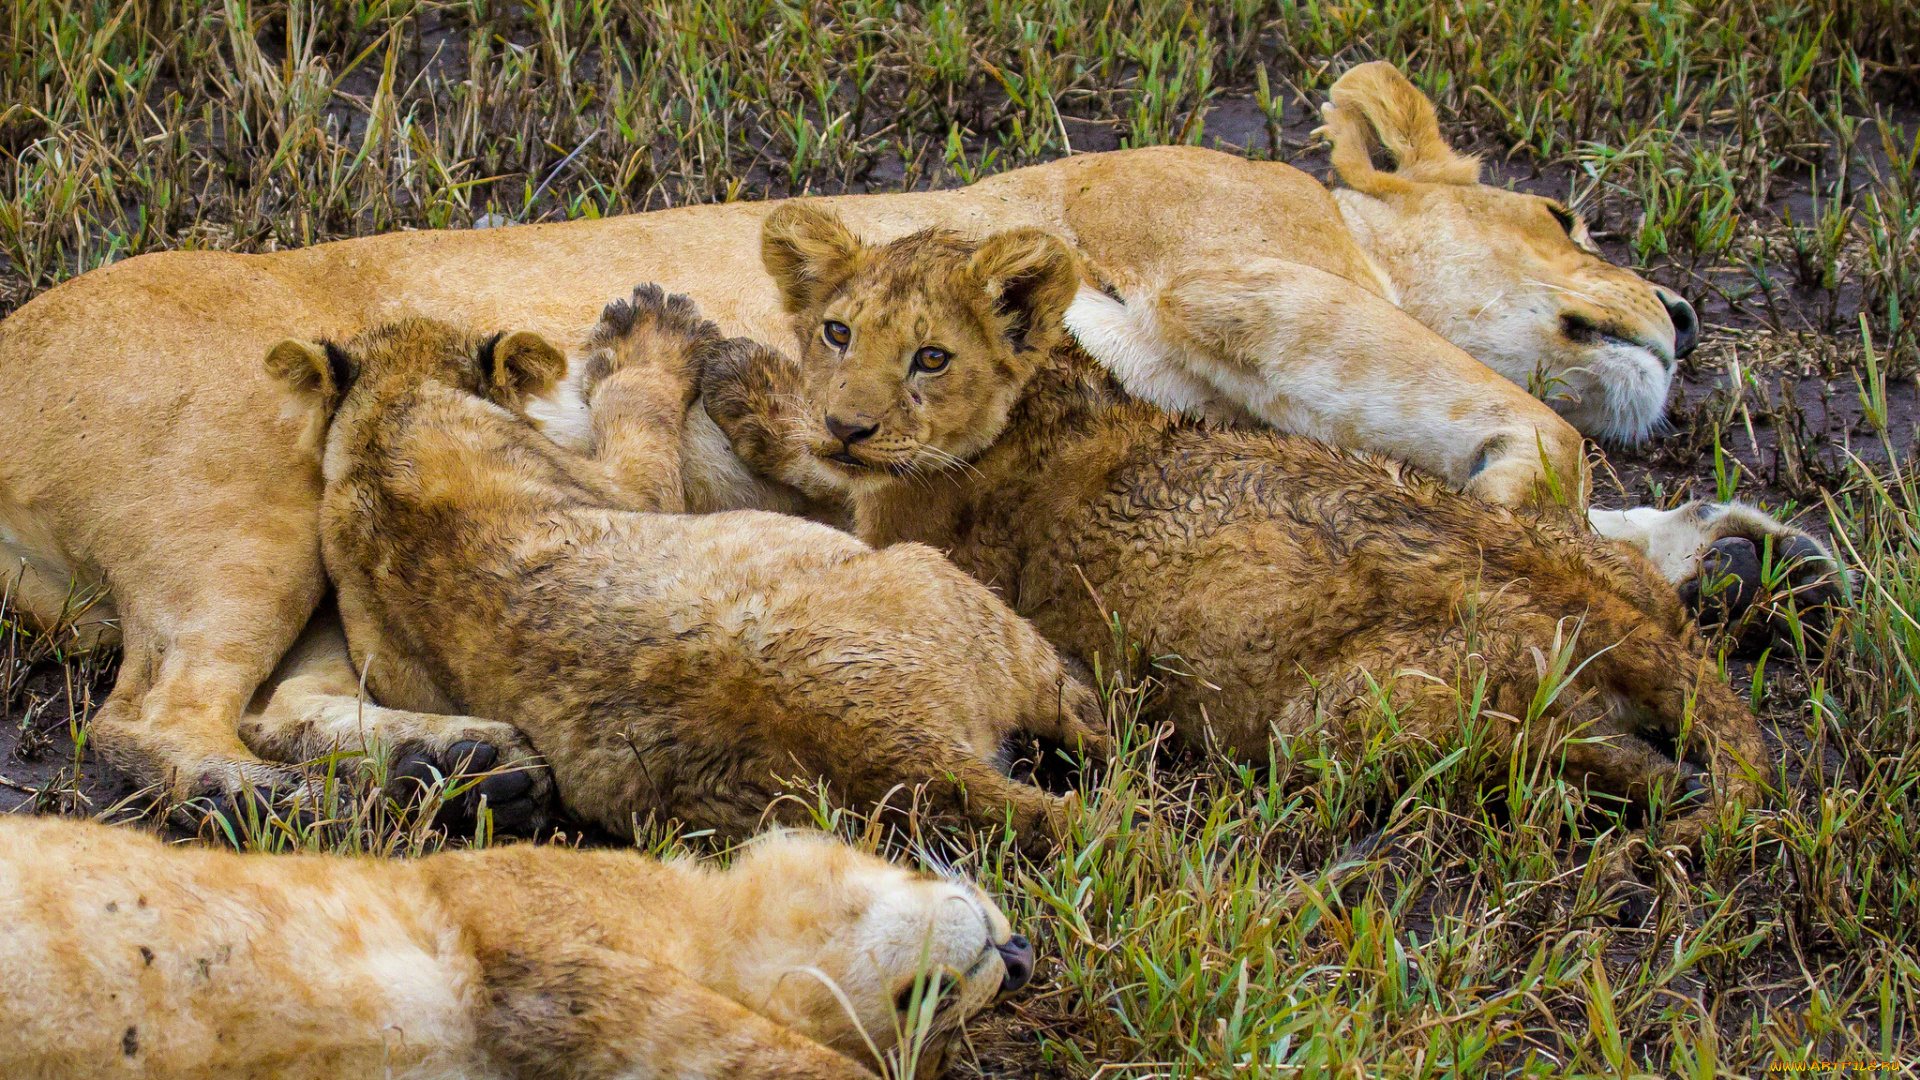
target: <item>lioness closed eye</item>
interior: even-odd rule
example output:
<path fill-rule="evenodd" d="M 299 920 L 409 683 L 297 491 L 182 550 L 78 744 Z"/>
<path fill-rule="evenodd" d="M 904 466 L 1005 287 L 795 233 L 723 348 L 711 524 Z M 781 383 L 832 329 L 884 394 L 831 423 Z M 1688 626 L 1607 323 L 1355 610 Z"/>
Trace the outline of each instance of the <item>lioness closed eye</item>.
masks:
<path fill-rule="evenodd" d="M 837 800 L 904 807 L 922 793 L 930 808 L 994 827 L 1007 822 L 1024 841 L 1044 847 L 1063 813 L 1063 799 L 1008 777 L 1028 742 L 1100 751 L 1106 740 L 1083 721 L 1099 714 L 1094 694 L 1064 674 L 1051 645 L 982 586 L 928 548 L 906 544 L 878 552 L 841 531 L 784 515 L 751 511 L 687 517 L 678 511 L 680 426 L 700 365 L 751 354 L 747 342 L 724 342 L 686 300 L 649 287 L 609 309 L 589 340 L 583 382 L 593 415 L 595 456 L 573 455 L 542 435 L 515 411 L 561 376 L 567 361 L 550 345 L 528 332 L 487 340 L 440 323 L 418 319 L 374 329 L 342 348 L 282 344 L 275 367 L 333 412 L 326 443 L 322 543 L 356 665 L 366 666 L 370 693 L 393 709 L 469 713 L 516 726 L 550 765 L 560 798 L 574 814 L 625 836 L 649 816 L 736 836 L 751 832 L 765 815 L 800 817 L 805 806 L 780 796 L 825 779 Z"/>
<path fill-rule="evenodd" d="M 881 246 L 862 244 L 831 214 L 796 203 L 768 217 L 762 250 L 798 333 L 799 364 L 767 352 L 707 371 L 705 405 L 739 452 L 769 474 L 818 496 L 837 491 L 851 502 L 860 536 L 876 546 L 911 540 L 935 546 L 1001 593 L 1065 651 L 1088 660 L 1112 646 L 1114 616 L 1187 674 L 1167 676 L 1167 708 L 1183 737 L 1265 763 L 1273 735 L 1348 734 L 1365 713 L 1383 704 L 1408 731 L 1439 737 L 1471 713 L 1459 689 L 1486 683 L 1482 715 L 1497 747 L 1519 744 L 1563 762 L 1571 778 L 1631 798 L 1699 788 L 1707 768 L 1730 799 L 1755 795 L 1741 764 L 1758 764 L 1765 750 L 1754 718 L 1718 678 L 1676 593 L 1641 556 L 1553 517 L 1494 506 L 1392 463 L 1265 430 L 1221 431 L 1133 400 L 1062 331 L 1062 317 L 1081 282 L 1073 252 L 1040 230 L 1015 230 L 976 240 L 933 229 Z M 1544 679 L 1536 660 L 1573 638 L 1582 665 L 1541 717 L 1547 731 L 1521 730 Z M 1670 839 L 1694 843 L 1714 813 L 1705 804 L 1673 822 Z"/>
<path fill-rule="evenodd" d="M 234 853 L 170 846 L 132 830 L 50 819 L 0 818 L 0 1023 L 0 1074 L 12 1080 L 88 1080 L 95 1077 L 431 1078 L 776 1076 L 825 1080 L 872 1078 L 873 1050 L 896 1055 L 901 1032 L 927 1027 L 915 1075 L 936 1075 L 963 1020 L 1031 974 L 1032 949 L 977 887 L 895 867 L 814 833 L 760 839 L 724 871 L 630 852 L 520 846 L 439 854 L 415 861 Z"/>

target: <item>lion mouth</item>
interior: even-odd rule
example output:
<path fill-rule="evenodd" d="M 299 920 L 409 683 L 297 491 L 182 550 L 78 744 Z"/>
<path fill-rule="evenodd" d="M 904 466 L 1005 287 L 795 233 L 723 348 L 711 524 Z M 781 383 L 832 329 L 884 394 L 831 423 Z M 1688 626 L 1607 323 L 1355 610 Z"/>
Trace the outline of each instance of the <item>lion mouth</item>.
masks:
<path fill-rule="evenodd" d="M 903 462 L 874 461 L 864 460 L 854 455 L 850 449 L 844 448 L 830 453 L 822 452 L 817 454 L 820 460 L 833 463 L 844 471 L 858 475 L 869 475 L 882 473 L 894 476 L 905 476 L 911 473 L 911 467 Z"/>

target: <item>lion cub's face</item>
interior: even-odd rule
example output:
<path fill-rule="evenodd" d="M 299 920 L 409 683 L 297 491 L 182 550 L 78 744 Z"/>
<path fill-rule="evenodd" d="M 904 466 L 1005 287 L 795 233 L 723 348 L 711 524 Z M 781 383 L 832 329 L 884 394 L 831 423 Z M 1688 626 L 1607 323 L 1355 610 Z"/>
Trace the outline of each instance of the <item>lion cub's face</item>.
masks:
<path fill-rule="evenodd" d="M 1032 972 L 1032 947 L 1014 932 L 998 907 L 973 883 L 904 869 L 818 834 L 776 834 L 758 841 L 731 871 L 741 881 L 740 909 L 753 912 L 766 943 L 783 942 L 742 971 L 737 1000 L 842 1052 L 872 1063 L 872 1048 L 888 1054 L 903 1046 L 918 1048 L 919 1076 L 938 1075 L 949 1045 L 965 1021 L 1005 991 L 1023 986 Z"/>
<path fill-rule="evenodd" d="M 883 246 L 862 245 L 835 216 L 795 203 L 769 216 L 763 234 L 763 258 L 794 321 L 807 386 L 802 404 L 806 430 L 797 434 L 821 467 L 850 487 L 962 466 L 998 438 L 1013 403 L 1060 332 L 1061 317 L 1079 284 L 1077 264 L 1067 245 L 1039 230 L 1012 230 L 975 243 L 939 229 L 920 232 Z"/>

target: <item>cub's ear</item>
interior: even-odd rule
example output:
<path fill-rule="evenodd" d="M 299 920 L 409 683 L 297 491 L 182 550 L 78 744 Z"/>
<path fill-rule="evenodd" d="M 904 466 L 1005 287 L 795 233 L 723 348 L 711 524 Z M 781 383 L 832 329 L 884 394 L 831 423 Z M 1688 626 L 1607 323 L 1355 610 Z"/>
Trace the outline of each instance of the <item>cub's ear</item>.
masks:
<path fill-rule="evenodd" d="M 1041 229 L 1021 228 L 996 234 L 983 241 L 968 263 L 968 272 L 989 297 L 1016 352 L 1051 347 L 1063 323 L 1064 314 L 1081 285 L 1078 259 L 1063 241 Z"/>
<path fill-rule="evenodd" d="M 479 357 L 481 371 L 490 395 L 498 403 L 514 409 L 523 408 L 528 400 L 549 393 L 566 374 L 568 363 L 563 353 L 535 332 L 520 331 L 506 336 L 495 335 L 482 346 Z"/>
<path fill-rule="evenodd" d="M 850 272 L 861 243 L 836 215 L 804 202 L 794 202 L 778 207 L 763 223 L 762 256 L 764 266 L 778 286 L 786 312 L 798 315 L 820 300 Z"/>
<path fill-rule="evenodd" d="M 321 408 L 330 416 L 357 378 L 358 366 L 351 354 L 331 342 L 314 343 L 289 339 L 272 346 L 265 358 L 265 368 L 269 376 L 285 384 L 297 398 Z"/>
<path fill-rule="evenodd" d="M 1343 182 L 1366 195 L 1383 196 L 1411 191 L 1414 183 L 1473 185 L 1479 181 L 1479 158 L 1456 153 L 1441 136 L 1433 103 L 1389 62 L 1375 61 L 1349 69 L 1330 89 L 1330 102 L 1322 106 L 1324 125 L 1315 132 L 1332 143 L 1331 162 Z M 1371 157 L 1374 147 L 1384 148 L 1394 161 L 1393 172 L 1381 172 L 1373 167 Z"/>

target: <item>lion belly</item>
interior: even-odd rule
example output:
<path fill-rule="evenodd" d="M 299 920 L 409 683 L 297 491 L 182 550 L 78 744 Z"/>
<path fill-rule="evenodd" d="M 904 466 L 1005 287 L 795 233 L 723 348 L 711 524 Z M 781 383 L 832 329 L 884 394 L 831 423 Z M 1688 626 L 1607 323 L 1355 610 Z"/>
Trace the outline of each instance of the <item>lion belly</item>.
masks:
<path fill-rule="evenodd" d="M 478 970 L 450 920 L 406 872 L 378 864 L 275 856 L 242 859 L 163 847 L 150 837 L 69 823 L 8 821 L 0 830 L 0 1072 L 7 1077 L 304 1077 L 389 1076 L 416 1079 L 503 1076 L 481 1057 L 472 1020 L 478 997 Z"/>

